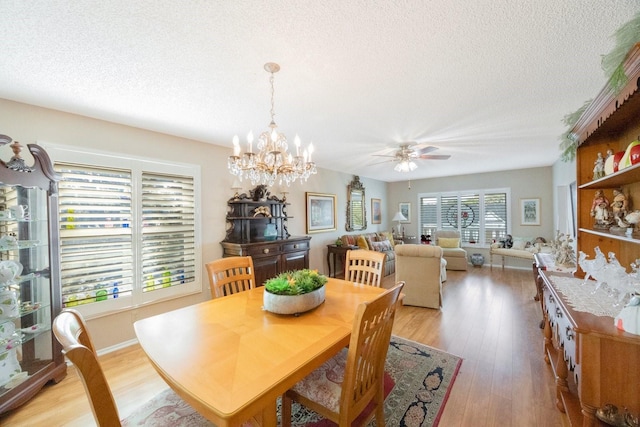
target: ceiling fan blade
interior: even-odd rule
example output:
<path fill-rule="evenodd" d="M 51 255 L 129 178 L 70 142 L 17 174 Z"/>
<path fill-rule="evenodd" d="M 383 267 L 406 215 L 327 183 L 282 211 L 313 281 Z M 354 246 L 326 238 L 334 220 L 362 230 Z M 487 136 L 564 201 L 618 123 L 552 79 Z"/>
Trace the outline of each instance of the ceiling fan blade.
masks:
<path fill-rule="evenodd" d="M 394 155 L 376 154 L 372 154 L 372 156 L 383 157 L 387 157 L 394 158 L 396 157 L 395 153 Z"/>
<path fill-rule="evenodd" d="M 442 160 L 445 160 L 450 158 L 452 156 L 448 155 L 420 155 L 419 158 L 422 159 Z"/>
<path fill-rule="evenodd" d="M 425 147 L 417 148 L 415 149 L 415 153 L 419 156 L 438 150 L 438 147 L 432 146 L 423 146 Z"/>

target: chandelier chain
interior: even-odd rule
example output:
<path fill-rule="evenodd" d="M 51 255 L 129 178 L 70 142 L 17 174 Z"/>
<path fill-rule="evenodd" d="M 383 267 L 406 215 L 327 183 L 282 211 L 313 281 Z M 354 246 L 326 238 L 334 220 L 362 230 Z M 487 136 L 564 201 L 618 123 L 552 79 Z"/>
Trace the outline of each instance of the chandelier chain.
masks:
<path fill-rule="evenodd" d="M 271 123 L 275 123 L 275 118 L 274 120 L 275 115 L 275 111 L 274 94 L 275 93 L 274 88 L 274 74 L 275 73 L 271 72 L 270 80 L 271 92 L 271 108 L 270 112 L 271 116 Z"/>

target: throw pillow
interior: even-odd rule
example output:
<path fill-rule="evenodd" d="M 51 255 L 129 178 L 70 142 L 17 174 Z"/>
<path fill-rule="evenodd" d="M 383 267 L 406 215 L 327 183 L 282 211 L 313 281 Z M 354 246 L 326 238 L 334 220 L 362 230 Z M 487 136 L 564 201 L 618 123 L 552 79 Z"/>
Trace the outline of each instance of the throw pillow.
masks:
<path fill-rule="evenodd" d="M 343 235 L 342 237 L 342 241 L 343 245 L 348 246 L 355 246 L 357 242 L 356 236 L 354 235 Z"/>
<path fill-rule="evenodd" d="M 369 246 L 368 245 L 365 237 L 363 236 L 358 236 L 357 239 L 356 243 L 358 247 L 362 249 L 369 250 Z"/>
<path fill-rule="evenodd" d="M 517 237 L 513 239 L 513 244 L 512 249 L 519 250 L 524 250 L 527 246 L 528 241 L 526 239 Z"/>
<path fill-rule="evenodd" d="M 377 240 L 377 236 L 366 235 L 365 238 L 367 245 L 370 250 L 372 250 L 373 246 L 373 242 L 376 242 Z"/>
<path fill-rule="evenodd" d="M 392 248 L 394 248 L 395 244 L 395 242 L 394 240 L 391 232 L 381 232 L 379 233 L 380 237 L 380 240 L 386 240 L 390 242 Z"/>
<path fill-rule="evenodd" d="M 374 251 L 381 252 L 391 251 L 393 249 L 390 242 L 391 241 L 385 240 L 377 242 L 373 242 L 373 244 L 372 248 Z"/>
<path fill-rule="evenodd" d="M 440 237 L 439 239 L 438 237 L 438 245 L 442 248 L 455 248 L 459 247 L 460 242 L 460 238 L 444 238 Z"/>

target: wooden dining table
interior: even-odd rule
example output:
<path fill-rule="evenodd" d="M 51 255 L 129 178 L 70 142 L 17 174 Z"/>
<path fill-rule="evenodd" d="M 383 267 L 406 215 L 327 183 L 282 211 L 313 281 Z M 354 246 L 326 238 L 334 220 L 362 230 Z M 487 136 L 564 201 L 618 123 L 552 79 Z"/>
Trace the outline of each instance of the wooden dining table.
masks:
<path fill-rule="evenodd" d="M 326 285 L 326 300 L 319 307 L 297 316 L 274 314 L 263 310 L 263 287 L 204 302 L 140 320 L 134 323 L 135 332 L 142 348 L 157 371 L 175 392 L 204 416 L 219 426 L 238 426 L 251 419 L 267 426 L 276 426 L 276 399 L 300 380 L 349 344 L 353 321 L 359 303 L 376 299 L 385 289 L 330 278 Z"/>

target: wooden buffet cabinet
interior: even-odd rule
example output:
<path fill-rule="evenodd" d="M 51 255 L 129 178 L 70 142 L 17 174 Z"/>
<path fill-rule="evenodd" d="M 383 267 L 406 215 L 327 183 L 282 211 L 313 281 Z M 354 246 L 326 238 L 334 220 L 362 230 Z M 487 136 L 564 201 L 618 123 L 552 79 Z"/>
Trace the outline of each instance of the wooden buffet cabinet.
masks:
<path fill-rule="evenodd" d="M 625 409 L 635 416 L 640 416 L 640 336 L 617 330 L 612 317 L 595 315 L 574 310 L 565 297 L 551 282 L 555 274 L 545 271 L 538 265 L 536 281 L 544 318 L 544 338 L 545 358 L 552 366 L 556 379 L 558 408 L 566 413 L 572 425 L 594 426 L 601 424 L 596 415 L 597 409 L 611 403 L 621 412 Z M 600 178 L 594 178 L 594 163 L 599 153 L 605 156 L 609 149 L 614 153 L 624 151 L 632 141 L 640 139 L 640 44 L 636 44 L 627 56 L 624 66 L 629 83 L 616 94 L 608 86 L 602 90 L 582 115 L 572 130 L 577 142 L 576 164 L 577 168 L 577 212 L 578 228 L 577 249 L 594 258 L 594 248 L 598 247 L 606 254 L 612 251 L 623 266 L 628 267 L 640 257 L 640 234 L 637 228 L 631 236 L 626 236 L 623 229 L 596 227 L 590 213 L 596 190 L 602 190 L 607 198 L 612 202 L 614 189 L 621 189 L 631 203 L 631 210 L 640 209 L 640 163 L 628 167 Z M 584 273 L 579 270 L 575 276 L 584 277 Z"/>
<path fill-rule="evenodd" d="M 635 335 L 621 331 L 616 328 L 612 317 L 595 315 L 574 310 L 565 297 L 553 284 L 551 279 L 555 276 L 570 275 L 565 273 L 550 273 L 541 269 L 538 272 L 540 296 L 544 320 L 544 360 L 551 365 L 556 379 L 556 404 L 559 410 L 566 413 L 572 426 L 597 426 L 601 424 L 594 413 L 606 404 L 612 404 L 618 407 L 620 412 L 625 408 L 633 414 L 640 414 L 640 335 Z"/>
<path fill-rule="evenodd" d="M 226 219 L 228 228 L 225 240 L 221 242 L 223 249 L 223 256 L 252 256 L 255 270 L 256 282 L 259 286 L 270 278 L 274 277 L 282 272 L 309 268 L 309 253 L 311 237 L 307 236 L 294 237 L 289 234 L 287 228 L 287 222 L 289 218 L 286 212 L 287 202 L 274 196 L 255 201 L 252 196 L 242 194 L 234 197 L 227 202 L 228 210 Z M 275 234 L 265 238 L 265 230 L 269 227 L 275 228 Z"/>

